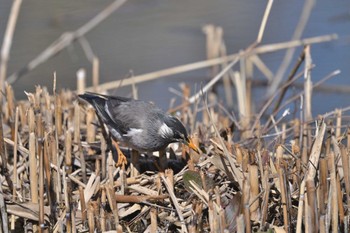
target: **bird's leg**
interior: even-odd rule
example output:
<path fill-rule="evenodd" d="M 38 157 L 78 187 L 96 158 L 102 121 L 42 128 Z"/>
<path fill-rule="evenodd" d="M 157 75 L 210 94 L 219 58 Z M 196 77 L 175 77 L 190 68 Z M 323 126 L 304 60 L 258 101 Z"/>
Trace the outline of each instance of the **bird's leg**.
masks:
<path fill-rule="evenodd" d="M 151 154 L 151 157 L 153 161 L 154 166 L 159 170 L 157 171 L 164 172 L 167 167 L 167 162 L 166 153 L 165 149 L 163 150 L 158 151 L 159 155 L 159 157 L 157 160 L 153 154 Z"/>
<path fill-rule="evenodd" d="M 124 168 L 127 163 L 127 161 L 126 157 L 123 153 L 119 147 L 118 143 L 112 139 L 112 141 L 111 139 L 112 143 L 116 149 L 118 154 L 118 160 L 116 166 L 120 167 L 118 166 L 120 166 Z"/>
<path fill-rule="evenodd" d="M 130 171 L 131 177 L 133 177 L 138 176 L 140 173 L 140 166 L 139 161 L 140 155 L 138 151 L 134 149 L 132 149 L 131 154 L 131 164 L 130 162 L 131 173 Z"/>
<path fill-rule="evenodd" d="M 160 150 L 159 153 L 159 165 L 161 169 L 160 171 L 163 171 L 161 172 L 165 171 L 166 167 L 167 169 L 167 163 L 166 150 L 164 149 L 162 150 Z"/>

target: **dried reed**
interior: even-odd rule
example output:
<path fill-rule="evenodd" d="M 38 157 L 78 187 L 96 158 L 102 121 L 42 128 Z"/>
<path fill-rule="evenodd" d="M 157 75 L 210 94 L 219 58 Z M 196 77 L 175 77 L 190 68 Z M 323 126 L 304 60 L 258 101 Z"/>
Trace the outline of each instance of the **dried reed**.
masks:
<path fill-rule="evenodd" d="M 99 70 L 100 60 L 91 52 L 87 41 L 81 40 L 92 63 L 93 87 L 87 89 L 85 73 L 80 72 L 77 82 L 78 92 L 66 90 L 56 91 L 56 73 L 52 95 L 39 85 L 33 93 L 27 93 L 28 101 L 16 101 L 11 85 L 0 86 L 6 91 L 1 102 L 0 127 L 0 152 L 1 156 L 0 195 L 1 232 L 23 229 L 40 232 L 218 232 L 253 232 L 258 231 L 299 232 L 345 232 L 349 231 L 350 179 L 350 131 L 346 127 L 349 123 L 347 112 L 350 108 L 339 109 L 315 119 L 312 114 L 312 96 L 315 86 L 340 72 L 333 71 L 318 83 L 312 84 L 312 44 L 333 40 L 335 35 L 301 39 L 301 34 L 313 3 L 309 1 L 292 41 L 260 46 L 273 0 L 268 2 L 256 41 L 239 53 L 227 56 L 222 28 L 212 25 L 206 26 L 208 60 L 167 69 L 109 83 L 99 84 Z M 203 151 L 198 155 L 184 147 L 175 145 L 160 153 L 156 165 L 147 155 L 121 148 L 130 156 L 131 165 L 122 169 L 115 167 L 113 151 L 108 146 L 106 135 L 91 107 L 84 108 L 78 103 L 76 94 L 89 90 L 102 91 L 125 85 L 133 85 L 133 95 L 137 97 L 137 83 L 205 67 L 212 67 L 212 79 L 195 93 L 191 93 L 191 87 L 182 85 L 182 104 L 172 108 L 172 112 L 179 111 L 181 119 L 195 134 L 194 141 Z M 278 79 L 268 90 L 274 90 L 267 100 L 255 100 L 252 92 L 254 85 L 254 70 L 259 68 L 269 81 L 273 80 L 274 74 L 264 62 L 260 54 L 285 49 L 290 49 L 276 76 L 284 76 L 292 52 L 296 46 L 305 46 L 282 87 Z M 30 63 L 34 68 L 92 29 L 125 1 L 116 1 L 97 17 L 76 31 L 61 38 Z M 283 99 L 296 80 L 304 75 L 303 91 L 287 100 Z M 219 97 L 211 90 L 223 80 L 228 107 L 221 105 Z M 303 107 L 295 109 L 296 115 L 288 116 L 285 106 L 291 102 L 298 106 Z M 8 53 L 2 55 L 1 66 L 6 68 Z M 9 81 L 18 79 L 18 74 L 14 74 Z M 235 105 L 239 107 L 232 113 L 230 107 Z M 233 100 L 233 94 L 237 97 L 237 104 Z M 304 72 L 299 70 L 304 64 Z"/>

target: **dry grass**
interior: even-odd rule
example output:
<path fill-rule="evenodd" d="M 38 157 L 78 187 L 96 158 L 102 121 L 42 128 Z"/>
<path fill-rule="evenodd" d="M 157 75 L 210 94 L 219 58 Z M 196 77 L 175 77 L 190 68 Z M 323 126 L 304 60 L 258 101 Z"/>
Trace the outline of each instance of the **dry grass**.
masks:
<path fill-rule="evenodd" d="M 260 45 L 273 1 L 268 1 L 266 9 L 256 41 L 252 45 L 238 53 L 227 56 L 221 28 L 208 24 L 204 29 L 207 39 L 207 60 L 99 85 L 99 65 L 101 61 L 95 56 L 82 36 L 120 6 L 125 1 L 115 1 L 109 8 L 72 34 L 63 36 L 32 61 L 38 66 L 78 38 L 92 63 L 93 77 L 93 87 L 85 88 L 85 72 L 79 72 L 78 91 L 61 90 L 57 92 L 55 81 L 52 93 L 45 88 L 37 87 L 35 93 L 27 93 L 28 101 L 16 101 L 11 86 L 7 85 L 2 87 L 4 91 L 0 117 L 0 183 L 0 232 L 23 232 L 23 228 L 30 232 L 255 232 L 349 232 L 350 178 L 350 138 L 348 108 L 342 109 L 316 117 L 312 115 L 312 94 L 316 87 L 326 80 L 337 75 L 339 71 L 332 72 L 315 85 L 312 81 L 312 44 L 333 40 L 337 37 L 333 35 L 301 39 L 301 33 L 313 2 L 307 0 L 305 11 L 292 41 L 269 45 Z M 170 112 L 178 112 L 182 121 L 191 129 L 196 143 L 203 150 L 200 155 L 180 145 L 173 145 L 157 157 L 142 155 L 124 148 L 129 157 L 129 166 L 124 169 L 115 167 L 115 158 L 102 133 L 92 107 L 79 105 L 75 94 L 90 90 L 104 91 L 123 85 L 132 85 L 133 95 L 137 97 L 136 84 L 174 74 L 211 66 L 211 80 L 196 93 L 191 93 L 191 88 L 183 84 L 181 105 L 171 107 Z M 262 100 L 253 98 L 254 69 L 259 69 L 269 83 L 275 76 L 261 58 L 260 54 L 285 49 L 286 57 L 277 75 L 283 77 L 295 47 L 305 46 L 284 83 L 279 80 L 268 88 L 273 93 Z M 1 65 L 2 69 L 1 80 L 5 79 L 8 55 L 11 44 L 4 44 Z M 302 91 L 286 99 L 286 94 L 293 85 L 302 86 Z M 213 91 L 222 80 L 225 86 L 223 94 L 216 95 Z M 7 37 L 11 38 L 18 11 L 13 17 Z M 291 115 L 286 107 L 293 105 L 298 106 Z M 19 73 L 15 73 L 10 81 L 19 79 Z M 301 77 L 305 77 L 302 84 L 295 82 Z M 220 99 L 223 95 L 226 99 L 227 107 Z"/>
<path fill-rule="evenodd" d="M 152 158 L 134 156 L 133 164 L 124 170 L 115 167 L 112 155 L 103 138 L 92 108 L 83 108 L 78 105 L 75 94 L 68 90 L 50 95 L 46 89 L 38 87 L 35 93 L 27 93 L 29 101 L 15 101 L 11 87 L 7 85 L 3 113 L 3 142 L 1 186 L 2 191 L 1 202 L 3 220 L 9 223 L 8 227 L 16 230 L 24 228 L 42 232 L 77 232 L 89 231 L 146 232 L 220 232 L 229 231 L 246 232 L 282 228 L 287 232 L 322 231 L 348 231 L 347 208 L 350 196 L 349 179 L 349 131 L 341 125 L 349 123 L 343 111 L 337 110 L 332 115 L 307 122 L 301 119 L 274 121 L 272 130 L 276 130 L 275 136 L 269 136 L 260 123 L 255 129 L 245 128 L 241 124 L 253 125 L 255 121 L 231 121 L 232 117 L 217 104 L 202 102 L 195 109 L 186 105 L 181 117 L 186 122 L 193 122 L 194 110 L 200 111 L 195 123 L 196 141 L 204 151 L 200 155 L 181 147 L 171 149 L 164 164 L 160 164 L 166 169 L 157 171 Z"/>

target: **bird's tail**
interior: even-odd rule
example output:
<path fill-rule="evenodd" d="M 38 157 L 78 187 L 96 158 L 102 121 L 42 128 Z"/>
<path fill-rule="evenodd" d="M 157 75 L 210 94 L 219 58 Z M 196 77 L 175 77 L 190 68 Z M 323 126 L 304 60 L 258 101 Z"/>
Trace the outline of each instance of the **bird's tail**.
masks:
<path fill-rule="evenodd" d="M 98 105 L 102 105 L 102 106 L 106 103 L 104 102 L 108 99 L 103 95 L 102 95 L 95 93 L 90 92 L 86 92 L 83 94 L 78 95 L 79 98 L 89 103 L 95 107 L 96 103 Z"/>
<path fill-rule="evenodd" d="M 105 107 L 106 101 L 109 99 L 104 96 L 96 93 L 89 92 L 80 95 L 78 95 L 79 99 L 80 99 L 92 105 L 95 110 L 102 129 L 102 133 L 108 145 L 113 148 L 111 145 L 111 140 L 104 126 L 104 122 L 112 121 L 108 113 L 106 112 Z"/>
<path fill-rule="evenodd" d="M 109 99 L 102 95 L 95 93 L 87 92 L 85 93 L 77 96 L 81 99 L 87 102 L 93 106 L 96 111 L 97 114 L 104 122 L 109 121 L 110 121 L 110 117 L 108 113 L 106 112 L 105 107 L 106 101 Z"/>

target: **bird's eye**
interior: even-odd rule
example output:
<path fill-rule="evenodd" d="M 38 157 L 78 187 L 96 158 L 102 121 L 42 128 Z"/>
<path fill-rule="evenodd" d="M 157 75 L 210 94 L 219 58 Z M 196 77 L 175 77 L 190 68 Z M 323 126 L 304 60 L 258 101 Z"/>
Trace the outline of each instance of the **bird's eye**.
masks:
<path fill-rule="evenodd" d="M 176 138 L 178 141 L 182 141 L 186 139 L 185 138 L 184 134 L 180 133 L 178 133 L 177 135 L 176 133 Z"/>

